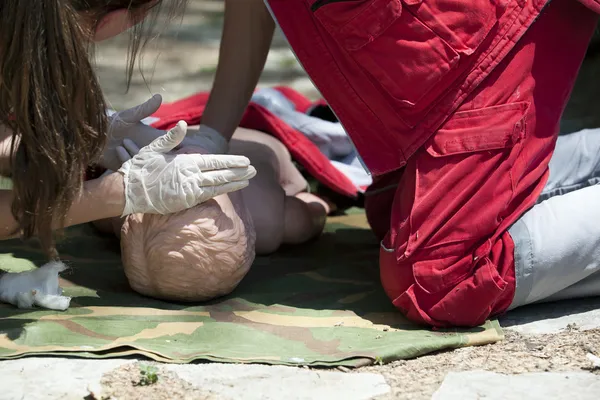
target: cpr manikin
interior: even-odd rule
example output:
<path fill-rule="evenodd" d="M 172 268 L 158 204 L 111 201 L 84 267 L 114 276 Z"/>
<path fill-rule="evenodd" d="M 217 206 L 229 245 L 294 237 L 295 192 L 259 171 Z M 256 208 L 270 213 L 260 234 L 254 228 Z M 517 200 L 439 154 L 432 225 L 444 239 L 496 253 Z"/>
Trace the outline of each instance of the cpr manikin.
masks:
<path fill-rule="evenodd" d="M 230 143 L 229 153 L 247 156 L 259 172 L 248 187 L 240 191 L 216 197 L 191 209 L 166 216 L 146 214 L 131 215 L 124 219 L 98 221 L 96 225 L 100 230 L 113 232 L 121 238 L 122 259 L 126 275 L 132 288 L 141 294 L 166 300 L 185 301 L 202 301 L 228 294 L 236 287 L 251 267 L 255 256 L 274 252 L 283 244 L 297 244 L 305 242 L 319 235 L 323 229 L 328 209 L 327 204 L 317 197 L 305 192 L 307 183 L 293 164 L 286 148 L 274 138 L 261 132 L 238 129 Z M 193 152 L 194 148 L 182 148 L 183 152 Z"/>

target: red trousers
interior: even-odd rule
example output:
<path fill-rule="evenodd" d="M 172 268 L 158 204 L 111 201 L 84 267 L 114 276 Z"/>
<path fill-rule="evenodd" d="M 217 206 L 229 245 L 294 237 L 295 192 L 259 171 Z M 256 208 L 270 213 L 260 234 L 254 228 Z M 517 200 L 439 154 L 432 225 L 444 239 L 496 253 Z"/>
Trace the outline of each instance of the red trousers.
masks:
<path fill-rule="evenodd" d="M 557 137 L 559 120 L 567 102 L 597 20 L 596 15 L 576 0 L 554 0 L 546 8 L 514 49 L 431 138 L 409 160 L 402 170 L 377 177 L 367 193 L 366 206 L 370 224 L 381 240 L 380 261 L 381 281 L 392 302 L 412 320 L 435 326 L 476 326 L 491 316 L 504 312 L 511 304 L 515 292 L 514 245 L 507 229 L 535 203 L 548 178 L 548 165 Z"/>

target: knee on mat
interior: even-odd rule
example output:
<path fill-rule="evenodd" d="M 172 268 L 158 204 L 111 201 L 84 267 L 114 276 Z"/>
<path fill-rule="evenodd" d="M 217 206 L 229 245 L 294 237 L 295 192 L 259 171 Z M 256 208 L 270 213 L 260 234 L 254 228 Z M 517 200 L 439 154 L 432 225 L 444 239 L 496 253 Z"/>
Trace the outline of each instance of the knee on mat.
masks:
<path fill-rule="evenodd" d="M 486 256 L 478 258 L 470 254 L 453 257 L 431 257 L 432 250 L 415 252 L 400 262 L 396 260 L 396 252 L 382 249 L 380 253 L 380 271 L 382 284 L 390 300 L 409 319 L 417 323 L 437 327 L 473 327 L 483 324 L 487 319 L 504 311 L 510 303 L 515 288 L 500 276 L 497 266 Z"/>
<path fill-rule="evenodd" d="M 255 231 L 250 217 L 244 209 L 235 208 L 229 201 L 228 196 L 220 196 L 217 201 L 213 199 L 186 211 L 167 216 L 134 214 L 128 217 L 123 225 L 121 232 L 122 257 L 125 273 L 132 288 L 143 295 L 173 301 L 203 301 L 228 294 L 235 289 L 248 271 L 255 258 Z"/>

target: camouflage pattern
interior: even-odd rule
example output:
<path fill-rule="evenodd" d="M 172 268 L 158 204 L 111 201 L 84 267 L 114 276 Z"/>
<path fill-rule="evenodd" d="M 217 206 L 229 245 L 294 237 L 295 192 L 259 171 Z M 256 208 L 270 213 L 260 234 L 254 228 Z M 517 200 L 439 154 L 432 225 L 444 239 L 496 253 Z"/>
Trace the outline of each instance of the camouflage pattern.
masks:
<path fill-rule="evenodd" d="M 430 331 L 410 323 L 395 310 L 381 289 L 378 279 L 378 244 L 368 229 L 363 212 L 353 210 L 347 216 L 331 218 L 325 234 L 319 240 L 304 246 L 283 249 L 275 255 L 257 259 L 249 275 L 231 296 L 203 304 L 172 304 L 143 297 L 131 291 L 121 267 L 118 242 L 114 237 L 100 235 L 89 225 L 68 229 L 60 244 L 61 256 L 71 268 L 63 277 L 62 286 L 68 296 L 72 296 L 71 308 L 65 312 L 22 310 L 0 304 L 0 360 L 33 355 L 66 355 L 89 358 L 102 358 L 141 355 L 162 362 L 185 363 L 200 360 L 225 362 L 325 366 L 358 366 L 410 358 L 442 349 L 491 343 L 503 338 L 498 322 L 488 322 L 485 326 L 467 331 Z M 44 257 L 37 245 L 14 240 L 1 243 L 0 270 L 22 271 L 44 263 Z"/>

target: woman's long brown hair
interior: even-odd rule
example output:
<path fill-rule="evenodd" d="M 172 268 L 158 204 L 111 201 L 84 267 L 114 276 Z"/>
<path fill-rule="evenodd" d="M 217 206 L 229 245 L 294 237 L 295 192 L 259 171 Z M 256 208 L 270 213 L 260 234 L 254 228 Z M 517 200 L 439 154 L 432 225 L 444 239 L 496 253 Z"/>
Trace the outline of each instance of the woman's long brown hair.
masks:
<path fill-rule="evenodd" d="M 108 12 L 118 9 L 139 10 L 143 7 L 153 7 L 155 12 L 163 2 L 154 0 L 1 0 L 0 6 L 0 122 L 13 129 L 11 171 L 14 199 L 11 209 L 23 238 L 37 236 L 43 248 L 51 258 L 57 256 L 54 243 L 53 228 L 61 228 L 70 207 L 80 194 L 85 176 L 86 167 L 95 162 L 101 154 L 107 139 L 106 104 L 90 60 L 90 27 L 83 23 L 82 15 L 87 15 L 98 21 Z M 142 33 L 149 33 L 148 27 L 142 24 L 133 29 L 129 54 L 128 83 L 131 78 L 136 55 L 143 44 Z M 186 0 L 172 0 L 173 10 L 182 8 Z"/>

